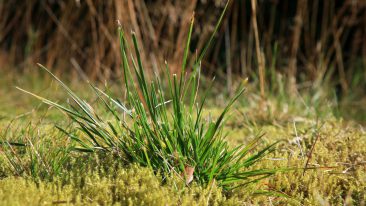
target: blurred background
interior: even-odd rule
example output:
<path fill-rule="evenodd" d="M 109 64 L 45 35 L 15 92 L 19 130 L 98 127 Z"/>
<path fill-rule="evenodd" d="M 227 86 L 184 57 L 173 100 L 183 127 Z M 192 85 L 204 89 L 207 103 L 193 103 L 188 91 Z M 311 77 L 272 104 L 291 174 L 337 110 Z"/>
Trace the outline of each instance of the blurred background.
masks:
<path fill-rule="evenodd" d="M 115 79 L 120 77 L 120 57 L 117 30 L 117 19 L 126 31 L 135 31 L 141 45 L 143 61 L 150 71 L 158 71 L 165 60 L 169 62 L 171 69 L 176 73 L 179 69 L 191 17 L 195 15 L 195 24 L 191 49 L 191 58 L 200 51 L 208 39 L 225 5 L 226 0 L 189 0 L 185 1 L 163 0 L 62 0 L 14 0 L 8 1 L 0 0 L 0 70 L 8 69 L 22 72 L 33 69 L 36 62 L 44 64 L 57 74 L 69 74 L 77 77 L 81 71 L 91 79 L 96 80 Z M 238 80 L 248 77 L 250 82 L 258 83 L 262 96 L 266 91 L 279 90 L 278 80 L 284 82 L 286 93 L 291 94 L 304 87 L 318 87 L 326 84 L 339 96 L 353 94 L 358 97 L 363 96 L 366 90 L 366 0 L 232 0 L 214 43 L 203 62 L 203 73 L 209 76 L 216 76 L 225 80 L 227 89 L 231 90 L 232 84 Z"/>

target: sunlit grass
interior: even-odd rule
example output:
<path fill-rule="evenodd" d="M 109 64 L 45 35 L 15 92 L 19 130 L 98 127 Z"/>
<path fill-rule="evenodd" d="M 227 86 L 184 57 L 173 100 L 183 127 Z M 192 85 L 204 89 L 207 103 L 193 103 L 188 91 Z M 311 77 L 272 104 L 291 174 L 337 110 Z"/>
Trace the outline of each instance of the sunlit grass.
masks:
<path fill-rule="evenodd" d="M 193 18 L 187 37 L 181 70 L 179 74 L 171 74 L 167 62 L 160 74 L 146 75 L 140 56 L 140 51 L 135 33 L 131 33 L 132 50 L 126 42 L 129 37 L 119 28 L 120 43 L 123 72 L 123 85 L 112 89 L 107 86 L 103 88 L 90 84 L 91 92 L 87 93 L 80 85 L 69 86 L 43 66 L 43 71 L 67 92 L 68 99 L 63 98 L 54 84 L 51 89 L 45 84 L 38 84 L 40 77 L 28 80 L 30 85 L 36 85 L 32 93 L 21 89 L 46 103 L 47 107 L 14 92 L 14 88 L 0 88 L 1 99 L 0 118 L 0 205 L 19 204 L 139 204 L 143 203 L 167 205 L 218 204 L 293 204 L 297 205 L 324 204 L 364 204 L 366 198 L 365 147 L 366 139 L 364 126 L 350 122 L 344 122 L 340 116 L 337 97 L 325 87 L 309 89 L 308 93 L 289 98 L 283 89 L 284 85 L 273 73 L 271 80 L 279 84 L 264 99 L 257 94 L 257 85 L 249 85 L 250 93 L 245 93 L 241 85 L 230 99 L 227 94 L 217 101 L 217 92 L 223 91 L 214 87 L 214 83 L 206 80 L 202 90 L 201 71 L 201 62 L 221 22 L 221 17 L 209 41 L 192 65 L 187 65 L 191 36 L 193 28 Z M 37 109 L 28 112 L 19 106 L 30 104 Z M 28 89 L 15 77 L 6 80 Z M 299 169 L 284 174 L 290 167 Z M 96 101 L 85 101 L 95 95 Z M 58 108 L 65 117 L 53 109 Z M 211 106 L 218 102 L 221 107 Z M 309 167 L 318 169 L 307 171 Z M 233 109 L 235 103 L 240 106 Z M 49 122 L 56 122 L 55 127 Z M 283 144 L 276 144 L 283 139 Z M 112 94 L 126 94 L 118 96 Z"/>
<path fill-rule="evenodd" d="M 256 182 L 272 175 L 281 170 L 276 168 L 260 169 L 249 169 L 273 150 L 277 141 L 253 153 L 262 135 L 258 135 L 245 145 L 239 145 L 234 148 L 230 148 L 222 131 L 223 122 L 227 114 L 234 103 L 244 92 L 244 88 L 240 86 L 232 99 L 228 100 L 224 109 L 215 121 L 211 119 L 205 120 L 202 116 L 205 106 L 206 97 L 210 90 L 210 86 L 202 98 L 198 98 L 200 79 L 201 62 L 207 49 L 212 41 L 222 19 L 223 13 L 219 20 L 214 32 L 192 67 L 192 71 L 186 74 L 187 61 L 191 36 L 194 24 L 192 19 L 183 58 L 182 67 L 179 77 L 175 74 L 171 75 L 167 62 L 163 79 L 156 74 L 149 83 L 145 75 L 136 36 L 132 32 L 132 39 L 135 55 L 130 55 L 125 35 L 121 28 L 119 30 L 124 82 L 127 98 L 127 103 L 123 103 L 109 95 L 107 91 L 91 86 L 99 101 L 113 119 L 103 119 L 86 101 L 79 97 L 65 84 L 47 69 L 40 65 L 47 72 L 64 88 L 73 102 L 65 106 L 21 89 L 19 89 L 34 96 L 46 103 L 59 109 L 78 125 L 79 133 L 73 132 L 58 126 L 56 127 L 78 144 L 73 150 L 83 152 L 104 152 L 117 155 L 123 161 L 151 168 L 155 173 L 163 175 L 163 179 L 174 176 L 184 179 L 187 185 L 193 180 L 203 185 L 208 185 L 214 181 L 226 189 L 230 189 Z M 162 79 L 167 80 L 163 84 Z"/>

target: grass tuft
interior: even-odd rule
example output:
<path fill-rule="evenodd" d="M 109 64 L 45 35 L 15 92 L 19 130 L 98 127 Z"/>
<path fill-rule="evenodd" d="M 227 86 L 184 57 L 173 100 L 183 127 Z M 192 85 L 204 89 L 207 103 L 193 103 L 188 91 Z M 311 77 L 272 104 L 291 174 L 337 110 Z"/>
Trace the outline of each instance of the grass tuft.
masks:
<path fill-rule="evenodd" d="M 119 27 L 120 46 L 124 78 L 124 85 L 126 89 L 127 99 L 125 104 L 109 95 L 108 91 L 104 91 L 90 84 L 99 101 L 113 118 L 108 119 L 102 118 L 92 106 L 74 93 L 71 89 L 45 67 L 38 65 L 51 75 L 66 91 L 72 101 L 65 106 L 19 88 L 22 91 L 32 95 L 47 104 L 56 107 L 66 114 L 77 126 L 78 132 L 72 132 L 57 126 L 60 131 L 66 134 L 73 140 L 78 143 L 73 149 L 80 152 L 99 152 L 116 154 L 123 162 L 134 163 L 150 168 L 157 174 L 161 174 L 164 180 L 170 176 L 180 177 L 187 185 L 193 180 L 203 185 L 208 185 L 214 182 L 228 190 L 255 182 L 268 177 L 281 170 L 279 169 L 249 169 L 269 153 L 273 151 L 277 142 L 253 152 L 262 136 L 260 135 L 246 145 L 240 145 L 234 148 L 230 148 L 222 132 L 223 123 L 231 108 L 245 90 L 242 86 L 238 88 L 234 96 L 229 100 L 221 113 L 215 121 L 211 119 L 205 120 L 202 116 L 205 106 L 205 100 L 210 88 L 202 98 L 198 98 L 201 66 L 200 62 L 214 37 L 223 17 L 223 12 L 210 39 L 188 73 L 186 67 L 194 19 L 192 19 L 185 48 L 181 71 L 178 77 L 176 74 L 171 75 L 168 63 L 163 74 L 167 82 L 162 82 L 159 76 L 155 75 L 150 82 L 146 76 L 145 69 L 141 61 L 140 50 L 136 36 L 132 31 L 132 38 L 134 54 L 129 50 L 124 31 Z"/>

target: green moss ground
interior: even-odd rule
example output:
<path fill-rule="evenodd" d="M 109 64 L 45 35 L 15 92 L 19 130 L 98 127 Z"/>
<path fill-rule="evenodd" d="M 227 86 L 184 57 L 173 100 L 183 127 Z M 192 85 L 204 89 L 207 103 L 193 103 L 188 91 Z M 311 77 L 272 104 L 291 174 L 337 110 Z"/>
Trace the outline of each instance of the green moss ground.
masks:
<path fill-rule="evenodd" d="M 134 165 L 123 165 L 116 157 L 99 155 L 83 155 L 67 151 L 68 146 L 73 144 L 68 138 L 52 127 L 56 123 L 66 126 L 68 122 L 61 112 L 41 104 L 36 100 L 16 90 L 14 84 L 61 102 L 65 96 L 58 87 L 38 75 L 20 79 L 15 75 L 10 73 L 0 77 L 0 140 L 21 141 L 29 144 L 26 149 L 22 148 L 0 146 L 0 205 L 48 205 L 52 204 L 99 205 L 170 205 L 326 205 L 364 205 L 366 200 L 366 129 L 361 123 L 345 119 L 336 115 L 332 102 L 325 98 L 313 101 L 311 95 L 293 100 L 282 99 L 275 95 L 269 97 L 264 103 L 257 97 L 255 89 L 251 88 L 232 112 L 224 130 L 227 134 L 227 139 L 232 146 L 250 141 L 257 133 L 264 133 L 263 146 L 278 140 L 284 140 L 278 146 L 276 152 L 255 166 L 259 168 L 288 167 L 299 169 L 277 175 L 254 184 L 227 192 L 223 191 L 213 183 L 204 188 L 195 184 L 185 187 L 172 178 L 164 181 L 147 169 Z M 212 99 L 209 104 L 213 105 L 206 114 L 214 116 L 219 113 L 222 102 Z M 80 94 L 87 94 L 85 85 L 71 83 Z M 270 196 L 253 192 L 260 190 L 272 191 Z M 15 162 L 9 162 L 9 154 L 15 154 Z M 307 162 L 308 171 L 303 170 Z M 56 166 L 62 164 L 62 169 Z"/>

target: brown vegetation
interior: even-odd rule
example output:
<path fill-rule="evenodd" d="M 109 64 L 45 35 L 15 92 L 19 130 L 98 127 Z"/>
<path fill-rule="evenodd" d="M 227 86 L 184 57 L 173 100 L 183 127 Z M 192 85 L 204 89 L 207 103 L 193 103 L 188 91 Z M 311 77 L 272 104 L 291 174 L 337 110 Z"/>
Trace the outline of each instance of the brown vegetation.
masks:
<path fill-rule="evenodd" d="M 193 36 L 193 47 L 200 51 L 208 38 L 226 1 L 222 0 L 209 1 L 205 0 L 180 1 L 164 0 L 153 1 L 143 0 L 104 1 L 96 0 L 74 1 L 33 0 L 25 1 L 0 1 L 0 52 L 9 63 L 15 64 L 20 68 L 39 61 L 50 68 L 57 68 L 57 72 L 69 71 L 76 72 L 75 68 L 80 69 L 93 79 L 102 78 L 110 78 L 118 69 L 120 62 L 116 32 L 118 19 L 126 31 L 133 30 L 145 49 L 142 53 L 142 61 L 149 64 L 152 71 L 166 59 L 174 69 L 178 70 L 181 59 L 185 37 L 188 31 L 190 18 L 194 12 L 198 23 Z M 208 51 L 208 56 L 203 64 L 207 74 L 226 74 L 230 83 L 233 73 L 256 78 L 258 70 L 262 86 L 275 70 L 289 77 L 288 81 L 293 82 L 297 79 L 315 81 L 320 81 L 328 74 L 336 78 L 343 91 L 347 90 L 355 72 L 361 68 L 361 74 L 365 75 L 364 68 L 366 53 L 366 2 L 361 0 L 351 1 L 336 0 L 314 1 L 305 0 L 293 1 L 289 0 L 279 1 L 255 1 L 233 0 L 217 38 L 215 46 Z M 256 10 L 252 10 L 252 3 L 256 3 Z M 258 18 L 253 21 L 253 16 Z"/>

